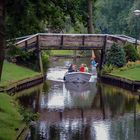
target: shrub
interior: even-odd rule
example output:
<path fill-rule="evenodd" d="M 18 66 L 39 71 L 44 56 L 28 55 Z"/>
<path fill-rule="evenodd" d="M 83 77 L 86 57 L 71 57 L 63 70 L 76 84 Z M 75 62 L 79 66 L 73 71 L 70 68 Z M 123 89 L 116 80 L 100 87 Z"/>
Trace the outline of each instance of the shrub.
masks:
<path fill-rule="evenodd" d="M 113 65 L 117 67 L 121 67 L 125 65 L 126 61 L 125 57 L 125 53 L 122 47 L 119 46 L 115 44 L 114 43 L 108 51 L 107 50 L 106 60 L 106 64 L 108 64 L 109 66 L 109 64 Z"/>
<path fill-rule="evenodd" d="M 43 69 L 44 73 L 45 73 L 49 66 L 49 54 L 48 53 L 43 51 L 42 53 L 42 57 Z"/>
<path fill-rule="evenodd" d="M 137 51 L 134 46 L 130 44 L 126 44 L 124 47 L 124 50 L 126 54 L 126 60 L 129 61 L 135 61 L 139 59 L 139 55 Z"/>
<path fill-rule="evenodd" d="M 110 73 L 115 69 L 117 68 L 110 64 L 108 65 L 104 65 L 102 70 L 101 73 L 101 74 L 105 74 Z"/>
<path fill-rule="evenodd" d="M 23 121 L 28 124 L 32 121 L 36 121 L 39 117 L 39 114 L 37 113 L 32 112 L 30 109 L 25 109 L 24 107 L 20 107 L 19 109 L 19 113 L 23 116 Z"/>
<path fill-rule="evenodd" d="M 31 54 L 32 53 L 24 51 L 19 48 L 15 46 L 14 41 L 9 41 L 7 45 L 6 58 L 10 61 L 12 61 L 13 57 L 15 59 L 20 56 L 20 59 L 24 61 L 25 61 L 30 58 Z"/>

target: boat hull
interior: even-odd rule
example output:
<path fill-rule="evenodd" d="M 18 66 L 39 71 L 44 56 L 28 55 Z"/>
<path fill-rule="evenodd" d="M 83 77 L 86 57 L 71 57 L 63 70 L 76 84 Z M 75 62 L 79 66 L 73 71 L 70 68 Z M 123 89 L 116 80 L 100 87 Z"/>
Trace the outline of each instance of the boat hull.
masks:
<path fill-rule="evenodd" d="M 91 73 L 83 72 L 73 72 L 69 73 L 66 73 L 64 77 L 64 81 L 67 82 L 77 82 L 81 83 L 85 82 L 89 82 L 92 75 Z"/>

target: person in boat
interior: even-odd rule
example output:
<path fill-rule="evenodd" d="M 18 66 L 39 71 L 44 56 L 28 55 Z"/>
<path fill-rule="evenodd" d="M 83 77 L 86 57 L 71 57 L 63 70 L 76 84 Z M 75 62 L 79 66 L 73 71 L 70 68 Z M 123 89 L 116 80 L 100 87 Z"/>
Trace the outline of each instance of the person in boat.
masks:
<path fill-rule="evenodd" d="M 75 64 L 71 64 L 69 68 L 68 67 L 68 72 L 76 72 L 77 70 L 77 66 Z"/>
<path fill-rule="evenodd" d="M 96 68 L 97 64 L 94 57 L 92 57 L 91 60 L 91 70 L 93 74 L 96 74 Z"/>
<path fill-rule="evenodd" d="M 81 63 L 79 71 L 81 72 L 85 72 L 85 68 L 83 63 L 82 65 Z"/>
<path fill-rule="evenodd" d="M 77 65 L 75 64 L 74 63 L 72 67 L 75 73 L 76 72 L 79 71 L 77 69 Z"/>
<path fill-rule="evenodd" d="M 88 72 L 89 71 L 87 66 L 88 65 L 84 64 L 84 72 Z"/>

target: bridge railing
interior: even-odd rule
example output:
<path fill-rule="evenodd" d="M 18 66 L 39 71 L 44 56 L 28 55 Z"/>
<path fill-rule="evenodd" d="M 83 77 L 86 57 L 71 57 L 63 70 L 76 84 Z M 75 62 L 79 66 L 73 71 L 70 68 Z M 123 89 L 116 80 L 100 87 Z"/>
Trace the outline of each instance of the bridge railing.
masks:
<path fill-rule="evenodd" d="M 16 45 L 20 48 L 24 50 L 32 51 L 39 47 L 39 49 L 60 49 L 66 50 L 67 49 L 71 50 L 92 49 L 103 49 L 106 44 L 106 46 L 110 46 L 114 43 L 121 45 L 125 44 L 127 42 L 134 44 L 135 43 L 135 39 L 133 38 L 121 35 L 117 35 L 101 34 L 59 34 L 37 33 L 39 34 L 32 35 L 22 40 L 17 42 Z M 140 41 L 137 42 L 140 44 Z"/>
<path fill-rule="evenodd" d="M 92 48 L 97 49 L 102 49 L 102 48 L 104 44 L 105 35 L 101 35 L 97 34 L 99 35 L 91 34 L 92 35 L 86 34 L 41 34 L 43 33 L 39 34 L 39 40 L 41 49 L 50 49 L 48 48 L 53 49 L 94 49 Z"/>
<path fill-rule="evenodd" d="M 37 40 L 38 34 L 34 34 L 36 35 L 33 35 L 18 42 L 16 44 L 20 49 L 32 51 L 32 50 L 36 49 Z"/>

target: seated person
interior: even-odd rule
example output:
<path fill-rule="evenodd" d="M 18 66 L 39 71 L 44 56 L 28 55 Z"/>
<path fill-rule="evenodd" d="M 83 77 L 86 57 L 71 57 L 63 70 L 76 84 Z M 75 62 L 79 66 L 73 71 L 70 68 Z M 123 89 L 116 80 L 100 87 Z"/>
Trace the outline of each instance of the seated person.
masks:
<path fill-rule="evenodd" d="M 77 69 L 75 64 L 71 64 L 69 68 L 68 67 L 68 72 L 76 72 L 77 70 Z"/>
<path fill-rule="evenodd" d="M 72 69 L 75 71 L 73 72 L 77 72 L 77 65 L 73 64 Z"/>
<path fill-rule="evenodd" d="M 88 68 L 86 64 L 84 64 L 84 71 L 87 72 L 88 72 Z"/>
<path fill-rule="evenodd" d="M 82 72 L 84 72 L 85 71 L 84 64 L 81 64 L 79 71 Z"/>

